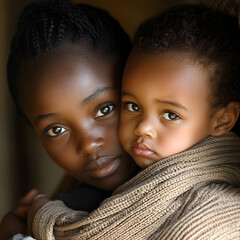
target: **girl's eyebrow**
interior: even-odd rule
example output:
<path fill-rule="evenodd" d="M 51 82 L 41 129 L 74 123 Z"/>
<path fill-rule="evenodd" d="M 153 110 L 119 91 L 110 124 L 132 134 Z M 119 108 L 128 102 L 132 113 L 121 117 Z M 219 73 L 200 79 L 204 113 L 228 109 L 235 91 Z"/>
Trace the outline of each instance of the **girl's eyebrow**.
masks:
<path fill-rule="evenodd" d="M 47 118 L 52 117 L 56 115 L 56 113 L 48 113 L 50 114 L 45 114 L 37 116 L 36 120 L 33 122 L 36 123 Z"/>
<path fill-rule="evenodd" d="M 105 95 L 110 91 L 114 89 L 113 87 L 106 87 L 104 88 L 100 88 L 95 91 L 95 92 L 84 99 L 82 100 L 81 104 L 83 105 L 92 101 L 98 97 L 101 96 Z M 36 123 L 47 118 L 49 118 L 57 115 L 57 113 L 48 113 L 50 114 L 45 114 L 37 116 L 36 120 L 34 122 Z"/>
<path fill-rule="evenodd" d="M 83 105 L 84 104 L 89 103 L 89 102 L 94 100 L 95 99 L 100 96 L 106 95 L 109 91 L 113 90 L 113 87 L 107 87 L 103 88 L 100 88 L 95 91 L 95 92 L 84 99 L 83 100 L 81 104 Z"/>

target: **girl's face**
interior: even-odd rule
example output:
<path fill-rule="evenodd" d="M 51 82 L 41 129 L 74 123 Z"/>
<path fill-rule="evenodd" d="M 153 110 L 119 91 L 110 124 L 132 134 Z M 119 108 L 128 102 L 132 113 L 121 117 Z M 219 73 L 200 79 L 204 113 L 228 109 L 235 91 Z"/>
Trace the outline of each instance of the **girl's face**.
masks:
<path fill-rule="evenodd" d="M 161 159 L 185 150 L 211 134 L 214 124 L 214 114 L 209 101 L 211 92 L 207 83 L 208 79 L 208 73 L 203 71 L 200 67 L 183 60 L 182 61 L 172 56 L 136 54 L 131 55 L 128 61 L 124 72 L 122 90 L 122 107 L 119 133 L 121 141 L 126 151 L 133 157 L 135 161 L 140 167 L 144 168 Z"/>
<path fill-rule="evenodd" d="M 19 98 L 21 106 L 41 140 L 44 147 L 47 152 L 54 161 L 78 180 L 104 190 L 112 190 L 132 176 L 135 170 L 135 166 L 133 162 L 126 154 L 122 148 L 117 136 L 118 116 L 118 96 L 114 83 L 118 81 L 121 76 L 116 60 L 112 59 L 107 60 L 97 56 L 88 49 L 81 49 L 74 53 L 68 50 L 59 54 L 25 66 L 20 73 L 18 81 L 19 93 Z"/>

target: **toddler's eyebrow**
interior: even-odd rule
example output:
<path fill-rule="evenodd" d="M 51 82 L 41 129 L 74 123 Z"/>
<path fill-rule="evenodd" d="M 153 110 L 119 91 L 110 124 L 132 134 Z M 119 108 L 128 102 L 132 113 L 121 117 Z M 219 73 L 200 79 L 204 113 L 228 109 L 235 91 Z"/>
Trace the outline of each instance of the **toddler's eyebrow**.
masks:
<path fill-rule="evenodd" d="M 136 97 L 132 94 L 125 91 L 123 91 L 122 90 L 121 95 L 129 96 L 134 98 Z"/>
<path fill-rule="evenodd" d="M 106 95 L 108 91 L 115 89 L 112 87 L 108 87 L 104 88 L 101 88 L 97 89 L 94 93 L 85 98 L 82 102 L 82 104 L 85 104 L 89 102 L 94 100 L 95 99 L 100 96 Z"/>
<path fill-rule="evenodd" d="M 182 105 L 176 102 L 169 101 L 165 100 L 157 100 L 159 99 L 155 100 L 160 103 L 164 103 L 175 106 L 182 109 L 186 111 L 188 111 L 188 109 Z"/>
<path fill-rule="evenodd" d="M 188 111 L 188 109 L 182 105 L 176 102 L 165 100 L 156 99 L 156 102 L 163 103 L 175 106 L 182 109 L 186 111 Z M 121 93 L 122 96 L 128 96 L 132 97 L 136 99 L 136 98 L 133 94 L 123 91 Z"/>

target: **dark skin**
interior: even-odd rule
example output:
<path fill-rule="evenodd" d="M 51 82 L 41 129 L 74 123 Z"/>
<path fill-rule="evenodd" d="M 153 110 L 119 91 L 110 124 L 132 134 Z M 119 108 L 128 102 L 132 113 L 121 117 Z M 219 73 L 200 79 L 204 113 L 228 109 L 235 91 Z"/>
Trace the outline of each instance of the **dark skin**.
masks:
<path fill-rule="evenodd" d="M 214 129 L 217 124 L 217 111 L 211 107 L 209 100 L 211 92 L 207 84 L 208 78 L 208 71 L 201 68 L 188 62 L 180 61 L 181 57 L 175 53 L 176 57 L 166 54 L 160 54 L 156 55 L 150 54 L 132 53 L 129 58 L 124 74 L 122 88 L 122 109 L 120 125 L 120 138 L 125 148 L 132 156 L 142 169 L 163 158 L 176 154 L 192 146 L 206 137 L 215 133 Z"/>
<path fill-rule="evenodd" d="M 26 233 L 27 229 L 27 225 L 26 220 L 29 208 L 32 203 L 34 199 L 39 193 L 37 189 L 32 189 L 32 190 L 28 192 L 25 196 L 23 196 L 12 210 L 5 215 L 0 224 L 0 235 L 2 240 L 8 239 L 12 236 L 17 233 Z"/>
<path fill-rule="evenodd" d="M 208 67 L 203 67 L 198 64 L 191 63 L 186 53 L 176 52 L 157 54 L 145 54 L 134 50 L 129 57 L 124 72 L 122 86 L 122 108 L 119 132 L 120 139 L 126 151 L 133 157 L 135 161 L 141 168 L 145 168 L 162 159 L 171 156 L 187 149 L 209 136 L 218 136 L 230 131 L 237 121 L 239 114 L 239 102 L 231 102 L 224 107 L 213 107 L 211 95 L 213 90 L 209 87 L 210 71 L 214 71 Z"/>
<path fill-rule="evenodd" d="M 94 52 L 87 46 L 76 47 L 70 44 L 61 48 L 59 52 L 35 62 L 28 63 L 21 68 L 18 80 L 19 96 L 19 100 L 21 107 L 28 118 L 41 141 L 46 151 L 55 162 L 81 183 L 85 183 L 103 190 L 112 191 L 130 178 L 136 173 L 138 169 L 133 161 L 126 153 L 123 149 L 119 141 L 117 132 L 119 116 L 118 106 L 119 102 L 118 90 L 115 83 L 120 81 L 121 73 L 117 57 L 104 56 L 102 53 Z"/>

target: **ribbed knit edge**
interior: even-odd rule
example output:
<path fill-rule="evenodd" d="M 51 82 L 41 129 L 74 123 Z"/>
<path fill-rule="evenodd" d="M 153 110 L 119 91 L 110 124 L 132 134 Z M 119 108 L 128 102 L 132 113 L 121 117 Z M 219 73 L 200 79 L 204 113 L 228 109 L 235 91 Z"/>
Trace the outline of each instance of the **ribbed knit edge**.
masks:
<path fill-rule="evenodd" d="M 57 218 L 59 218 L 61 215 L 64 216 L 68 215 L 70 209 L 66 207 L 62 201 L 57 200 L 55 201 L 51 201 L 47 203 L 38 211 L 33 220 L 33 224 L 32 226 L 34 237 L 37 239 L 54 240 L 55 238 L 52 231 Z M 46 232 L 46 226 L 48 225 L 47 230 Z"/>

